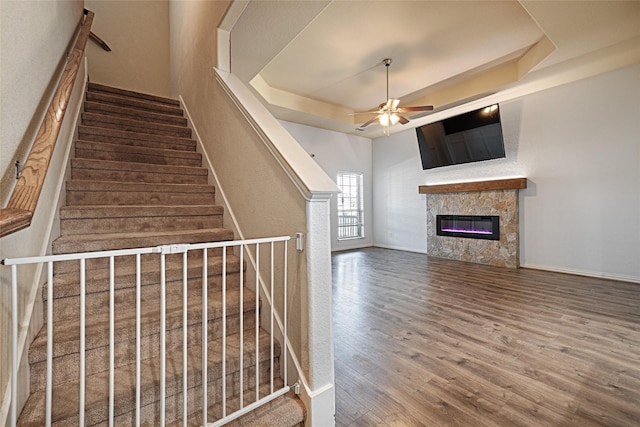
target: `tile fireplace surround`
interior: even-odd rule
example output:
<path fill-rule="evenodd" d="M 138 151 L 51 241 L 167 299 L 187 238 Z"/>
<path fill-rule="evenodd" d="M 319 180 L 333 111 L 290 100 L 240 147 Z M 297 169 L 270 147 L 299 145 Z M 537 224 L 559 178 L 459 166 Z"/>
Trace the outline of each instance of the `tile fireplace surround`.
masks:
<path fill-rule="evenodd" d="M 508 179 L 437 185 L 419 185 L 419 194 L 427 194 L 427 254 L 431 256 L 511 268 L 519 268 L 519 189 L 526 188 L 527 182 L 526 178 Z M 436 235 L 436 215 L 498 215 L 500 219 L 500 240 L 484 240 L 443 236 Z"/>

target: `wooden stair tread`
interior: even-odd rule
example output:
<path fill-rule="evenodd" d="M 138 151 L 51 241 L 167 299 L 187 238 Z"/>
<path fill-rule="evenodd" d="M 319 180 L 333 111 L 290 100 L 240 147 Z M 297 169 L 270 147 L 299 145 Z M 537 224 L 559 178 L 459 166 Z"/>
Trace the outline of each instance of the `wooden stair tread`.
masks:
<path fill-rule="evenodd" d="M 60 209 L 60 215 L 61 219 L 68 219 L 114 217 L 122 217 L 124 218 L 142 216 L 148 217 L 165 216 L 178 216 L 221 215 L 224 211 L 223 207 L 219 205 L 162 205 L 140 206 L 122 205 L 118 206 L 108 205 L 92 205 L 88 206 L 65 206 Z"/>
<path fill-rule="evenodd" d="M 55 272 L 54 276 L 55 292 L 61 292 L 61 297 L 73 295 L 62 291 L 63 288 L 77 282 L 79 271 L 79 262 L 68 261 L 57 263 L 58 268 L 54 267 Z M 115 272 L 117 277 L 116 288 L 131 286 L 135 283 L 131 278 L 135 278 L 135 256 L 117 257 L 117 267 Z M 153 283 L 155 276 L 159 276 L 158 269 L 158 254 L 141 255 L 141 278 L 142 284 Z M 99 260 L 88 260 L 86 264 L 88 275 L 86 279 L 87 292 L 91 292 L 90 287 L 95 280 L 103 280 L 109 275 L 108 259 L 98 263 L 89 261 L 101 261 Z M 170 254 L 165 256 L 166 274 L 167 279 L 173 278 L 182 273 L 182 254 Z M 221 274 L 222 268 L 222 261 L 221 250 L 214 253 L 214 249 L 209 249 L 207 261 L 209 275 Z M 199 277 L 203 276 L 201 272 L 197 275 L 193 276 L 195 268 L 202 268 L 202 250 L 188 252 L 188 277 Z M 227 249 L 226 262 L 227 273 L 234 273 L 240 270 L 239 258 Z M 44 289 L 48 286 L 45 282 Z"/>
<path fill-rule="evenodd" d="M 81 168 L 101 170 L 125 171 L 129 172 L 133 170 L 142 172 L 186 175 L 207 176 L 207 170 L 200 167 L 187 166 L 160 165 L 144 163 L 97 160 L 80 158 L 71 159 L 73 168 Z"/>
<path fill-rule="evenodd" d="M 133 117 L 127 117 L 129 118 L 89 112 L 83 112 L 81 115 L 82 124 L 86 126 L 92 126 L 106 128 L 114 128 L 136 133 L 158 135 L 168 135 L 186 138 L 191 138 L 191 129 L 185 126 L 179 126 L 168 124 L 150 123 L 144 120 Z"/>
<path fill-rule="evenodd" d="M 215 193 L 215 187 L 208 184 L 196 184 L 190 185 L 166 183 L 162 184 L 138 182 L 104 181 L 72 179 L 66 182 L 66 189 L 73 191 L 117 192 L 159 192 L 163 193 L 167 192 L 190 193 Z"/>
<path fill-rule="evenodd" d="M 67 319 L 54 322 L 54 337 L 53 356 L 57 357 L 67 354 L 78 352 L 79 344 L 79 327 L 78 319 Z M 85 326 L 86 344 L 86 350 L 108 346 L 109 312 L 87 313 Z M 135 300 L 129 306 L 117 306 L 117 314 L 114 318 L 115 338 L 115 343 L 131 340 L 134 336 L 136 315 Z M 141 300 L 141 336 L 155 335 L 160 333 L 159 325 L 160 309 L 158 299 L 158 305 Z M 167 331 L 182 328 L 182 297 L 173 299 L 167 298 L 166 305 L 166 311 Z M 46 343 L 47 333 L 46 328 L 42 328 L 36 336 L 31 346 L 29 357 L 30 364 L 46 359 Z M 222 311 L 222 290 L 211 289 L 208 294 L 208 321 L 220 318 Z M 202 304 L 201 300 L 195 301 L 193 299 L 187 303 L 188 311 L 188 325 L 200 325 L 202 320 L 201 313 Z M 239 314 L 239 291 L 230 288 L 226 293 L 228 316 Z M 243 301 L 244 311 L 255 310 L 255 294 L 247 289 L 243 289 Z M 192 294 L 201 295 L 201 287 L 195 286 L 190 289 Z"/>
<path fill-rule="evenodd" d="M 149 100 L 150 101 L 157 102 L 179 107 L 181 103 L 176 99 L 142 93 L 125 89 L 108 86 L 93 82 L 89 82 L 88 87 L 88 92 L 103 92 L 118 95 Z"/>
<path fill-rule="evenodd" d="M 112 232 L 112 230 L 118 230 L 122 233 L 159 231 L 198 230 L 222 227 L 223 223 L 222 219 L 224 208 L 218 205 L 211 204 L 209 205 L 176 205 L 172 206 L 162 205 L 111 205 L 107 206 L 99 205 L 69 206 L 60 209 L 61 234 L 68 235 L 77 235 L 91 232 L 96 234 Z"/>
<path fill-rule="evenodd" d="M 167 103 L 159 102 L 138 97 L 124 96 L 117 94 L 105 92 L 87 91 L 85 98 L 87 100 L 126 106 L 144 110 L 179 116 L 183 116 L 183 112 L 179 105 L 172 105 Z"/>
<path fill-rule="evenodd" d="M 54 281 L 59 292 L 60 287 L 70 283 L 78 277 L 79 265 L 77 261 L 61 261 L 54 266 Z M 118 257 L 117 262 L 116 274 L 120 281 L 116 286 L 126 286 L 127 282 L 135 273 L 135 255 L 125 257 Z M 87 286 L 91 283 L 93 278 L 108 277 L 109 268 L 108 259 L 87 260 L 85 267 L 86 271 L 90 273 L 91 277 L 87 277 Z M 147 254 L 140 257 L 141 281 L 153 280 L 152 272 L 158 275 L 158 254 Z M 210 276 L 214 274 L 220 274 L 222 270 L 222 249 L 208 249 L 207 264 Z M 172 277 L 177 274 L 176 271 L 182 271 L 182 254 L 170 254 L 165 256 L 165 261 L 167 277 Z M 188 257 L 189 278 L 194 267 L 202 268 L 203 251 L 189 251 Z M 240 266 L 239 258 L 233 254 L 231 250 L 227 250 L 227 271 L 233 273 L 239 270 Z M 199 276 L 203 276 L 201 271 Z"/>
<path fill-rule="evenodd" d="M 78 128 L 78 138 L 85 140 L 89 140 L 105 142 L 119 143 L 131 145 L 148 145 L 160 148 L 161 146 L 170 147 L 183 147 L 180 149 L 191 151 L 196 151 L 196 143 L 193 139 L 175 136 L 159 135 L 153 135 L 117 129 L 80 125 Z"/>
<path fill-rule="evenodd" d="M 99 241 L 111 239 L 126 238 L 138 238 L 142 240 L 148 237 L 163 236 L 167 235 L 172 236 L 178 236 L 185 233 L 183 231 L 168 231 L 164 232 L 150 232 L 128 233 L 108 233 L 93 235 L 83 235 L 61 236 L 54 241 L 60 242 L 73 241 L 81 242 L 86 241 Z M 220 236 L 220 241 L 231 240 L 233 239 L 233 233 L 231 230 L 222 228 L 215 228 L 217 229 L 201 230 L 193 230 L 192 234 L 212 233 Z M 179 244 L 184 242 L 175 242 Z"/>
<path fill-rule="evenodd" d="M 149 122 L 168 123 L 181 126 L 187 126 L 187 119 L 181 116 L 170 114 L 164 114 L 161 112 L 148 111 L 137 108 L 109 103 L 93 101 L 86 101 L 84 104 L 84 111 L 97 113 L 108 114 L 120 117 L 134 117 L 143 118 Z"/>
<path fill-rule="evenodd" d="M 85 405 L 86 424 L 92 424 L 106 420 L 107 414 L 104 409 L 108 402 L 109 371 L 105 371 L 86 377 L 87 390 Z M 135 406 L 135 364 L 128 364 L 115 369 L 114 407 L 117 415 L 133 410 Z M 71 381 L 53 387 L 53 398 L 56 403 L 52 408 L 52 418 L 54 422 L 74 418 L 78 411 L 79 397 L 77 392 L 79 385 L 79 381 Z M 141 404 L 146 405 L 155 402 L 159 396 L 159 378 L 160 358 L 149 358 L 141 361 Z M 166 372 L 167 396 L 182 393 L 182 355 L 180 351 L 166 355 Z M 41 425 L 44 417 L 43 407 L 44 401 L 44 391 L 31 393 L 18 423 L 25 426 Z M 201 348 L 197 343 L 188 350 L 187 384 L 196 387 L 201 385 L 202 373 L 202 355 Z M 208 342 L 208 379 L 210 383 L 221 376 L 221 340 L 213 340 Z M 228 347 L 226 368 L 228 376 L 239 369 L 239 359 L 236 355 L 240 334 L 233 334 L 226 337 Z M 247 329 L 244 333 L 245 348 L 244 357 L 244 366 L 249 367 L 255 364 L 255 332 Z M 260 329 L 259 334 L 259 355 L 261 362 L 269 359 L 270 343 L 268 334 Z M 280 346 L 274 342 L 274 354 L 279 354 Z"/>
<path fill-rule="evenodd" d="M 153 147 L 117 144 L 106 142 L 102 142 L 88 141 L 79 139 L 75 141 L 75 150 L 90 153 L 91 151 L 100 152 L 111 152 L 131 155 L 142 154 L 149 156 L 165 157 L 172 159 L 179 158 L 202 162 L 202 154 L 193 151 L 187 150 L 170 149 L 159 147 Z M 80 158 L 85 156 L 76 156 Z"/>
<path fill-rule="evenodd" d="M 108 233 L 93 235 L 63 235 L 53 241 L 53 254 L 81 252 L 90 252 L 121 249 L 159 246 L 168 244 L 195 243 L 201 243 L 234 240 L 233 231 L 222 228 L 213 229 L 164 231 L 124 233 Z"/>

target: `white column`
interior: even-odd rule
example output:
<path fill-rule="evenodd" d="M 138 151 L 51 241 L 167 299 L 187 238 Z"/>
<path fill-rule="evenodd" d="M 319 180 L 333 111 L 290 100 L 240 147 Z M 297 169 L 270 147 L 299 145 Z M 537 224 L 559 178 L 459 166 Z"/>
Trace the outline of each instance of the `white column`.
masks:
<path fill-rule="evenodd" d="M 308 414 L 307 427 L 312 426 L 330 427 L 335 425 L 335 403 L 334 356 L 332 318 L 332 294 L 330 212 L 331 193 L 312 193 L 306 203 L 307 219 L 306 253 L 307 265 L 307 293 L 308 327 L 307 331 L 309 375 L 308 382 L 309 390 L 305 390 L 301 396 L 307 408 Z"/>

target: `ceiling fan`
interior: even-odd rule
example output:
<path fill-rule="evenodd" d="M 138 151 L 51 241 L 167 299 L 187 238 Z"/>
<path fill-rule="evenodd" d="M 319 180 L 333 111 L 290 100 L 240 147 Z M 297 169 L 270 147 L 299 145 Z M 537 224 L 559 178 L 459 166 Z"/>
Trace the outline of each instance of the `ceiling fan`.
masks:
<path fill-rule="evenodd" d="M 433 106 L 421 106 L 399 107 L 400 100 L 389 98 L 389 67 L 392 61 L 389 57 L 382 61 L 386 68 L 386 89 L 387 101 L 379 105 L 377 109 L 367 111 L 351 113 L 354 115 L 359 114 L 376 114 L 376 116 L 360 126 L 359 129 L 362 130 L 367 126 L 377 121 L 384 127 L 385 134 L 389 136 L 389 127 L 398 123 L 405 124 L 410 121 L 402 113 L 407 113 L 423 111 L 429 111 L 433 110 Z"/>

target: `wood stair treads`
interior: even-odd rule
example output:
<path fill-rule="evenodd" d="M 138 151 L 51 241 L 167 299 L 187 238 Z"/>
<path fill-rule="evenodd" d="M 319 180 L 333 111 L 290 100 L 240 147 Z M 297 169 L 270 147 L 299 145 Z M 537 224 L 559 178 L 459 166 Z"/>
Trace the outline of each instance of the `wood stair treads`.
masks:
<path fill-rule="evenodd" d="M 60 384 L 77 378 L 79 367 L 79 315 L 72 318 L 59 320 L 53 323 L 54 335 L 53 358 L 55 373 L 54 383 Z M 91 318 L 86 327 L 85 337 L 86 343 L 87 373 L 93 373 L 108 369 L 109 345 L 109 315 L 108 310 L 91 314 Z M 158 286 L 145 294 L 155 300 L 141 300 L 140 346 L 143 358 L 159 356 L 160 314 L 160 292 Z M 116 366 L 135 361 L 135 346 L 131 345 L 132 337 L 135 338 L 136 319 L 135 296 L 129 300 L 135 304 L 124 307 L 117 307 L 114 324 L 115 336 L 114 342 Z M 166 287 L 166 333 L 171 339 L 167 339 L 167 349 L 179 349 L 182 344 L 182 287 L 180 283 Z M 188 291 L 188 306 L 187 327 L 189 331 L 191 345 L 201 340 L 202 312 L 202 289 L 198 286 L 191 286 Z M 222 324 L 222 291 L 210 289 L 207 295 L 208 311 L 207 309 L 208 334 L 211 339 L 221 338 Z M 229 289 L 226 293 L 227 316 L 226 327 L 227 333 L 239 332 L 240 299 L 238 289 Z M 33 370 L 44 372 L 46 359 L 46 329 L 42 329 L 32 343 L 29 355 L 29 361 Z M 249 290 L 243 290 L 243 303 L 244 329 L 252 328 L 256 303 L 255 294 Z M 36 375 L 32 380 L 32 385 L 38 384 L 37 389 L 44 388 L 44 378 Z M 119 306 L 125 305 L 121 300 Z"/>
<path fill-rule="evenodd" d="M 180 116 L 169 114 L 164 114 L 153 111 L 148 111 L 115 104 L 110 104 L 101 102 L 87 101 L 84 105 L 84 111 L 99 114 L 107 114 L 113 117 L 132 118 L 139 120 L 143 120 L 149 123 L 154 123 L 169 124 L 179 126 L 187 126 L 187 119 Z"/>
<path fill-rule="evenodd" d="M 129 146 L 121 144 L 112 144 L 101 142 L 86 141 L 78 140 L 75 144 L 75 153 L 77 157 L 124 162 L 147 163 L 166 165 L 185 166 L 190 166 L 199 167 L 202 162 L 202 154 L 191 151 L 181 151 L 173 149 L 153 148 L 141 146 Z"/>
<path fill-rule="evenodd" d="M 260 305 L 254 289 L 245 288 L 244 267 L 233 249 L 207 248 L 207 275 L 203 277 L 204 250 L 188 251 L 185 268 L 183 254 L 165 254 L 165 274 L 159 273 L 160 253 L 140 255 L 140 271 L 136 272 L 136 256 L 114 257 L 112 274 L 108 258 L 87 259 L 85 263 L 84 296 L 80 296 L 81 280 L 79 261 L 55 262 L 52 282 L 43 285 L 45 324 L 29 348 L 31 394 L 18 421 L 19 426 L 39 426 L 44 424 L 44 412 L 48 309 L 48 290 L 52 290 L 53 370 L 53 426 L 78 425 L 80 345 L 80 303 L 85 300 L 85 425 L 107 424 L 108 420 L 108 394 L 110 350 L 112 343 L 115 373 L 115 425 L 131 425 L 135 419 L 136 301 L 140 296 L 141 425 L 159 425 L 160 402 L 161 298 L 165 298 L 166 422 L 171 423 L 182 418 L 182 359 L 183 337 L 186 330 L 188 353 L 188 417 L 197 418 L 202 401 L 202 361 L 203 309 L 207 312 L 208 384 L 208 401 L 210 414 L 221 414 L 221 384 L 227 382 L 227 409 L 238 408 L 240 385 L 239 341 L 242 333 L 245 347 L 243 355 L 243 389 L 255 388 L 256 368 L 255 337 Z M 61 254 L 234 240 L 234 231 L 223 228 L 223 207 L 215 205 L 215 188 L 209 184 L 208 173 L 178 101 L 90 83 L 88 87 L 65 191 L 66 206 L 60 208 L 60 236 L 52 242 L 52 253 Z M 297 398 L 289 396 L 288 400 L 283 397 L 261 409 L 248 425 L 268 425 L 269 417 L 287 421 L 282 426 L 294 426 L 304 422 L 304 413 Z M 271 350 L 270 337 L 259 328 L 259 360 L 260 398 L 268 394 L 271 373 L 275 384 L 280 384 L 279 364 L 280 344 L 273 342 L 274 365 L 269 361 Z M 222 331 L 226 333 L 226 379 L 222 375 Z M 113 294 L 114 342 L 110 343 L 110 302 Z M 187 310 L 183 310 L 183 293 L 186 286 Z M 288 412 L 281 410 L 294 402 Z M 284 412 L 294 415 L 290 422 Z M 161 284 L 164 276 L 164 294 Z"/>
<path fill-rule="evenodd" d="M 143 425 L 159 425 L 160 374 L 160 357 L 153 357 L 141 360 L 141 383 L 140 387 L 142 420 Z M 114 393 L 116 424 L 129 426 L 135 414 L 135 364 L 126 364 L 115 369 L 115 393 Z M 108 392 L 109 370 L 86 376 L 85 425 L 92 425 L 105 422 L 108 415 Z M 183 369 L 181 347 L 178 351 L 166 352 L 166 401 L 167 405 L 166 422 L 177 421 L 181 417 L 182 401 L 182 379 Z M 78 421 L 79 395 L 78 397 L 79 384 L 76 379 L 53 387 L 53 398 L 56 403 L 52 408 L 52 425 L 77 425 Z M 187 363 L 187 385 L 191 395 L 187 401 L 202 402 L 202 350 L 199 344 L 195 343 L 188 348 Z M 208 342 L 208 354 L 207 375 L 209 387 L 207 392 L 211 400 L 221 394 L 222 369 L 221 354 L 221 340 L 217 339 Z M 238 333 L 227 336 L 226 378 L 227 392 L 231 397 L 239 392 L 238 376 L 240 368 L 238 346 L 241 337 Z M 31 395 L 21 416 L 20 425 L 27 426 L 40 426 L 44 424 L 44 391 L 37 391 Z M 255 331 L 248 330 L 244 332 L 245 353 L 243 358 L 244 388 L 248 389 L 251 383 L 255 384 Z M 266 332 L 260 330 L 258 355 L 260 363 L 259 377 L 269 378 L 270 339 Z M 194 414 L 198 408 L 190 404 L 189 413 Z M 279 354 L 280 346 L 274 342 L 274 353 Z M 279 369 L 274 364 L 274 374 L 279 376 Z"/>
<path fill-rule="evenodd" d="M 182 111 L 180 107 L 180 102 L 175 99 L 148 94 L 108 86 L 99 84 L 91 81 L 88 85 L 89 90 L 87 93 L 87 97 L 91 94 L 109 94 L 118 96 L 118 99 L 129 98 L 135 100 L 144 100 L 175 107 L 179 110 L 179 115 L 182 115 Z"/>
<path fill-rule="evenodd" d="M 64 207 L 60 210 L 61 232 L 66 235 L 70 235 L 90 233 L 108 233 L 113 230 L 118 230 L 122 233 L 166 230 L 170 231 L 196 229 L 222 228 L 223 207 L 212 205 L 175 206 L 156 205 L 130 206 L 109 206 L 91 205 L 89 206 L 70 206 Z"/>
<path fill-rule="evenodd" d="M 80 296 L 79 269 L 68 268 L 65 272 L 56 271 L 54 276 L 53 299 L 55 306 L 52 320 L 79 319 Z M 178 264 L 174 258 L 166 257 L 165 280 L 169 295 L 182 295 L 182 283 L 185 273 L 190 296 L 200 298 L 202 291 L 202 258 L 193 257 L 191 252 L 186 273 L 182 267 L 182 258 Z M 102 267 L 87 270 L 85 282 L 85 298 L 86 310 L 94 315 L 109 310 L 109 292 L 108 285 L 110 278 L 109 268 Z M 133 305 L 135 301 L 137 279 L 134 261 L 126 258 L 117 258 L 114 262 L 116 274 L 114 282 L 114 294 L 118 310 L 125 304 Z M 220 255 L 208 257 L 207 286 L 211 289 L 221 289 L 223 282 L 228 290 L 237 289 L 240 283 L 240 260 L 234 255 L 226 255 L 225 277 L 222 276 L 222 263 Z M 159 301 L 161 276 L 158 270 L 158 256 L 148 258 L 141 264 L 140 279 L 141 301 Z M 47 293 L 49 285 L 45 283 L 43 293 L 43 301 L 47 302 Z M 77 267 L 77 263 L 67 265 Z M 47 312 L 47 306 L 45 306 L 45 316 Z"/>
<path fill-rule="evenodd" d="M 215 187 L 207 185 L 192 185 L 139 183 L 104 181 L 80 180 L 74 179 L 66 183 L 67 205 L 103 205 L 107 204 L 116 205 L 194 205 L 213 204 L 215 200 Z"/>
<path fill-rule="evenodd" d="M 193 167 L 161 165 L 142 163 L 123 162 L 76 158 L 71 160 L 72 170 L 71 175 L 72 179 L 88 180 L 137 182 L 158 183 L 189 184 L 207 184 L 207 173 L 206 169 Z"/>
<path fill-rule="evenodd" d="M 201 243 L 233 240 L 233 231 L 221 228 L 211 228 L 213 229 L 168 231 L 156 232 L 118 233 L 112 233 L 72 235 L 61 236 L 53 242 L 53 253 L 58 254 L 99 251 L 157 246 L 178 243 Z"/>
<path fill-rule="evenodd" d="M 164 114 L 173 115 L 183 117 L 183 112 L 178 102 L 174 103 L 164 102 L 164 99 L 159 100 L 155 97 L 151 99 L 108 92 L 88 90 L 86 94 L 86 100 L 116 105 L 131 108 L 135 108 L 144 111 L 149 111 Z M 89 84 L 89 90 L 93 85 Z"/>
<path fill-rule="evenodd" d="M 122 144 L 136 146 L 144 146 L 152 148 L 158 148 L 182 150 L 187 151 L 196 151 L 196 143 L 192 139 L 161 135 L 154 135 L 132 132 L 121 130 L 80 125 L 78 128 L 78 136 L 81 140 Z"/>
<path fill-rule="evenodd" d="M 55 283 L 64 283 L 75 278 L 63 279 L 67 273 L 71 276 L 79 273 L 79 263 L 75 261 L 60 261 L 54 265 Z M 86 260 L 85 268 L 94 277 L 100 278 L 108 273 L 109 261 L 106 257 Z M 132 275 L 135 271 L 135 256 L 117 257 L 117 275 L 121 280 Z M 142 254 L 141 259 L 141 279 L 144 284 L 145 274 L 157 274 L 158 266 L 158 254 Z M 207 253 L 207 259 L 208 269 L 220 274 L 222 267 L 222 248 L 208 248 Z M 175 270 L 182 270 L 183 256 L 179 254 L 165 254 L 166 274 L 168 275 Z M 203 250 L 193 250 L 188 253 L 188 263 L 189 269 L 202 266 Z M 239 271 L 239 261 L 229 248 L 227 254 L 227 269 L 232 268 L 229 272 Z M 89 283 L 89 277 L 86 282 Z"/>
<path fill-rule="evenodd" d="M 191 131 L 188 127 L 154 123 L 149 123 L 143 120 L 129 119 L 103 114 L 84 112 L 82 115 L 82 121 L 85 126 L 93 126 L 105 128 L 111 128 L 148 134 L 166 135 L 187 138 L 191 138 Z"/>

